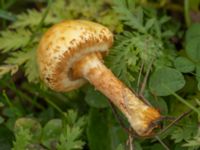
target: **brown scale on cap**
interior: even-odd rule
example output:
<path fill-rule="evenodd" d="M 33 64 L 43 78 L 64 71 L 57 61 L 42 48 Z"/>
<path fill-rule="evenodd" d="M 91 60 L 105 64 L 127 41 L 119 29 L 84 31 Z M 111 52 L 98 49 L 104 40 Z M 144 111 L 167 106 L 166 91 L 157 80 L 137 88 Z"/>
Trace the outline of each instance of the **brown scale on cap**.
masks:
<path fill-rule="evenodd" d="M 78 88 L 82 85 L 87 81 L 94 85 L 96 89 L 100 91 L 109 98 L 111 102 L 115 104 L 123 113 L 126 116 L 132 127 L 140 136 L 148 136 L 156 126 L 151 125 L 161 119 L 159 112 L 153 108 L 147 105 L 141 100 L 128 88 L 118 79 L 114 75 L 103 63 L 103 57 L 107 54 L 109 49 L 112 45 L 113 41 L 113 34 L 105 27 L 99 24 L 88 21 L 78 20 L 70 21 L 65 21 L 53 26 L 46 32 L 41 41 L 37 52 L 39 68 L 41 77 L 48 86 L 52 89 L 56 91 L 61 91 L 66 92 Z"/>

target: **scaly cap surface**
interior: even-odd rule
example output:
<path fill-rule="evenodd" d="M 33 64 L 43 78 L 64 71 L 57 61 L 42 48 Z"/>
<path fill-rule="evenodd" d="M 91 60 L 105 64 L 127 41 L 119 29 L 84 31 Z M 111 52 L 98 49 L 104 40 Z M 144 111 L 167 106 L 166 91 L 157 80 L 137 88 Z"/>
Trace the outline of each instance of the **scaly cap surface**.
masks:
<path fill-rule="evenodd" d="M 90 53 L 95 52 L 101 52 L 102 54 L 106 54 L 111 46 L 113 42 L 113 36 L 111 32 L 105 27 L 99 24 L 93 22 L 81 20 L 68 20 L 70 21 L 65 21 L 55 25 L 48 30 L 41 39 L 37 52 L 38 63 L 40 72 L 40 76 L 47 85 L 52 89 L 56 91 L 69 91 L 77 88 L 84 84 L 85 80 L 81 78 L 73 80 L 70 76 L 70 70 L 73 64 L 84 56 Z"/>

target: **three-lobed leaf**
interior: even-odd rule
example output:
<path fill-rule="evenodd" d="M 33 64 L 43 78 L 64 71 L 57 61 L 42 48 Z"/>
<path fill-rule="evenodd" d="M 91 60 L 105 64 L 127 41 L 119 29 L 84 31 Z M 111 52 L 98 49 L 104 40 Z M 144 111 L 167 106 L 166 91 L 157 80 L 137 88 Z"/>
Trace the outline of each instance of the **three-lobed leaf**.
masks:
<path fill-rule="evenodd" d="M 191 61 L 188 59 L 184 57 L 177 57 L 174 62 L 175 68 L 181 72 L 186 73 L 194 71 L 195 67 L 195 64 Z"/>
<path fill-rule="evenodd" d="M 149 82 L 149 86 L 152 93 L 158 96 L 166 96 L 171 94 L 171 90 L 173 92 L 175 92 L 181 89 L 185 85 L 185 81 L 183 76 L 178 70 L 171 68 L 167 67 L 163 67 L 155 71 L 151 76 Z"/>

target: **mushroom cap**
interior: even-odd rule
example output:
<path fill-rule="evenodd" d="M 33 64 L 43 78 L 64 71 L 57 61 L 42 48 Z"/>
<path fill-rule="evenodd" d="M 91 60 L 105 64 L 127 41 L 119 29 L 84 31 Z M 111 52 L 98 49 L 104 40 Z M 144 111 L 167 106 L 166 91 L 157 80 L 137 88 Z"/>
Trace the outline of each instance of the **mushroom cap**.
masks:
<path fill-rule="evenodd" d="M 71 69 L 74 63 L 78 61 L 87 54 L 97 52 L 101 52 L 101 54 L 107 54 L 107 53 L 113 42 L 113 34 L 105 27 L 99 24 L 93 22 L 81 20 L 67 20 L 69 21 L 64 21 L 55 25 L 48 30 L 44 35 L 41 40 L 39 46 L 37 50 L 37 55 L 40 74 L 41 79 L 52 89 L 56 91 L 69 91 L 77 88 L 84 84 L 86 80 L 82 78 L 77 79 L 73 79 L 70 76 Z"/>

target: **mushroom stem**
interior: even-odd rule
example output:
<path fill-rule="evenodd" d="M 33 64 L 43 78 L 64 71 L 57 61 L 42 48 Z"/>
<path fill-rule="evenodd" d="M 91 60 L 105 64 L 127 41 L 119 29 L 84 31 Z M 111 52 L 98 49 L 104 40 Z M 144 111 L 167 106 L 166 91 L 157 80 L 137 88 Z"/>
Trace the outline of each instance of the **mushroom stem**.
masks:
<path fill-rule="evenodd" d="M 83 77 L 89 81 L 90 83 L 94 85 L 96 89 L 100 91 L 110 99 L 123 113 L 128 119 L 132 127 L 136 132 L 138 135 L 143 136 L 148 136 L 157 125 L 155 125 L 155 122 L 159 121 L 161 117 L 158 111 L 155 109 L 147 105 L 141 100 L 127 87 L 117 78 L 114 75 L 103 63 L 101 58 L 101 54 L 97 53 L 92 53 L 85 56 L 80 60 L 74 64 L 73 69 L 73 77 Z"/>

